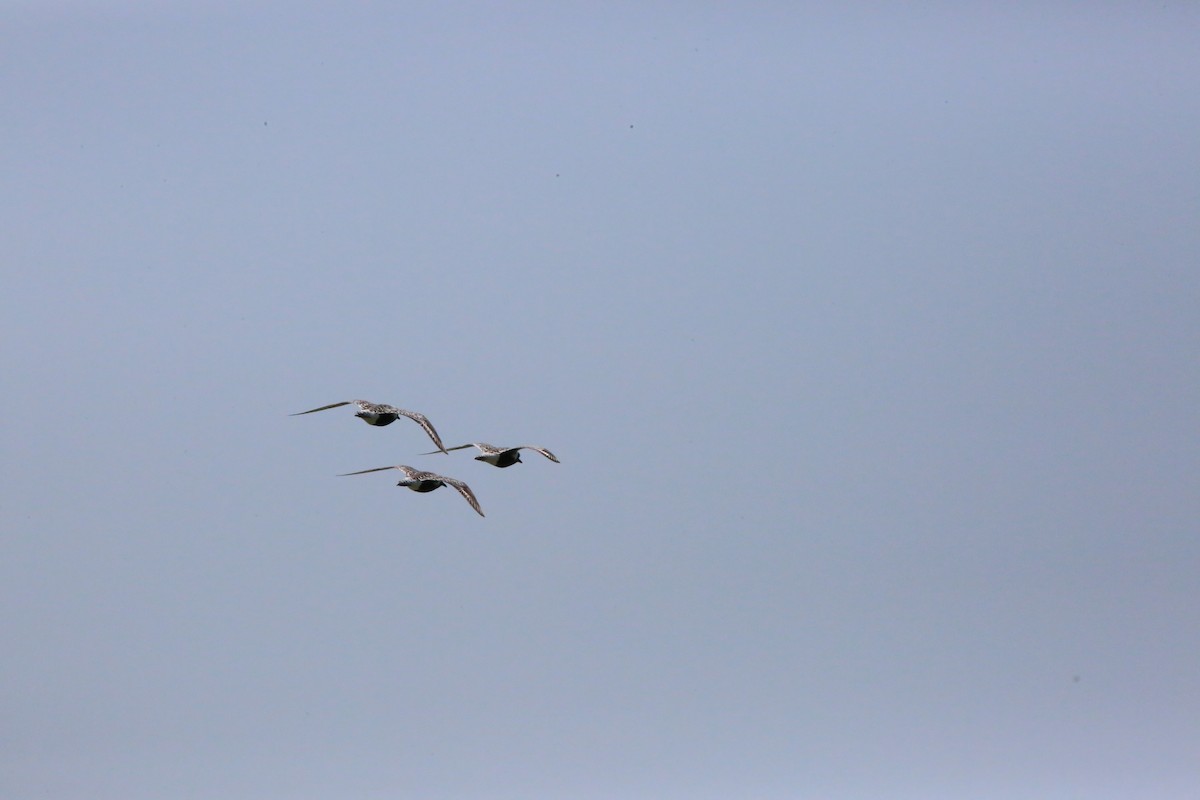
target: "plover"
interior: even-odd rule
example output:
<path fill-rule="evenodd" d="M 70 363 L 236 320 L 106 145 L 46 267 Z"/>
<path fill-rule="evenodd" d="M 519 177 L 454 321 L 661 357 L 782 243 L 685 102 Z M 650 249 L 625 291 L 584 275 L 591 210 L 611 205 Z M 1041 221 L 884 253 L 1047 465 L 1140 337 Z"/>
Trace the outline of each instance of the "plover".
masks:
<path fill-rule="evenodd" d="M 518 463 L 522 463 L 519 451 L 523 449 L 528 449 L 539 453 L 548 459 L 556 463 L 560 463 L 558 458 L 547 449 L 535 446 L 525 445 L 508 448 L 500 448 L 484 442 L 473 442 L 462 445 L 431 452 L 427 454 L 457 450 L 473 447 L 477 448 L 481 454 L 474 459 L 502 468 Z"/>
<path fill-rule="evenodd" d="M 406 465 L 394 465 L 357 471 L 340 475 L 345 476 L 357 475 L 394 469 L 402 471 L 406 477 L 396 485 L 406 487 L 413 491 L 423 493 L 430 492 L 443 486 L 450 486 L 460 493 L 480 516 L 485 516 L 473 492 L 467 484 L 456 479 L 430 472 L 416 469 Z"/>
<path fill-rule="evenodd" d="M 416 421 L 439 448 L 438 452 L 446 452 L 440 437 L 426 416 L 417 412 L 401 409 L 385 404 L 377 404 L 364 400 L 352 400 L 339 402 L 302 412 L 291 414 L 293 416 L 313 413 L 352 404 L 356 405 L 360 410 L 354 415 L 371 426 L 387 426 L 402 416 Z"/>

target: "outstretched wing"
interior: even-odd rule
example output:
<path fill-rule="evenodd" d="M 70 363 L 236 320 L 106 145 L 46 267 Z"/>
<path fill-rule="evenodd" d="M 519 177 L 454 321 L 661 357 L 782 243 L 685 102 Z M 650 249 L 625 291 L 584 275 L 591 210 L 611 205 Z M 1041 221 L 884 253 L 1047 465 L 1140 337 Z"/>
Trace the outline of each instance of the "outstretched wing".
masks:
<path fill-rule="evenodd" d="M 485 516 L 476 497 L 468 485 L 456 479 L 443 476 L 436 476 L 447 485 L 452 487 L 460 493 L 480 516 Z"/>
<path fill-rule="evenodd" d="M 393 412 L 411 419 L 417 422 L 436 445 L 440 449 L 436 452 L 447 452 L 438 433 L 430 422 L 427 417 L 417 412 L 392 407 L 389 409 Z"/>
<path fill-rule="evenodd" d="M 469 443 L 461 445 L 445 448 L 442 450 L 437 450 L 421 454 L 426 455 L 441 453 L 446 453 L 467 448 L 480 446 L 476 443 Z"/>
<path fill-rule="evenodd" d="M 343 401 L 302 412 L 298 412 L 290 415 L 294 416 L 312 413 L 330 409 L 347 405 L 354 402 L 359 402 L 357 401 Z"/>
<path fill-rule="evenodd" d="M 535 446 L 523 445 L 512 449 L 518 450 L 523 449 L 528 449 L 536 452 L 542 455 L 548 459 L 556 463 L 561 463 L 555 455 L 547 449 Z"/>
<path fill-rule="evenodd" d="M 413 478 L 415 474 L 419 472 L 411 467 L 404 465 L 391 465 L 382 467 L 368 469 L 347 473 L 339 474 L 339 476 L 347 476 L 364 474 L 394 469 L 401 470 L 409 479 Z"/>

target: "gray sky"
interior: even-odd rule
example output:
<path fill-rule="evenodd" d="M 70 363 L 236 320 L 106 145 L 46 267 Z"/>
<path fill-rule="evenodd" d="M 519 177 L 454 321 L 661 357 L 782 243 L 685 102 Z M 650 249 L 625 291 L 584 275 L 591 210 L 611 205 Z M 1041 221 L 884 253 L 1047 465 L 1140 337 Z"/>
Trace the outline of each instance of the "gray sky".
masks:
<path fill-rule="evenodd" d="M 780 798 L 1193 798 L 1200 781 L 1200 460 L 1200 9 L 1192 3 L 838 5 L 793 3 L 380 4 L 180 3 L 10 3 L 0 6 L 3 481 L 0 485 L 0 794 L 15 798 Z M 426 412 L 447 441 L 544 444 L 560 456 L 497 470 L 461 453 L 434 456 L 416 424 L 366 427 L 345 408 L 293 419 L 288 413 L 358 397 Z M 395 487 L 399 472 L 338 479 L 337 473 L 402 462 L 466 479 L 488 515 L 481 519 L 451 490 L 420 495 Z"/>

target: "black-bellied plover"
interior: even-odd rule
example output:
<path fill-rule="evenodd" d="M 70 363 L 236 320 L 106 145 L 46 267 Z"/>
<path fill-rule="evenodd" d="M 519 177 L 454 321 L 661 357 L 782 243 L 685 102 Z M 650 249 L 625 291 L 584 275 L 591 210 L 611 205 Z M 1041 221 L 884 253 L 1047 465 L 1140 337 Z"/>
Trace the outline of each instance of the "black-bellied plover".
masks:
<path fill-rule="evenodd" d="M 413 491 L 423 493 L 432 491 L 443 486 L 450 486 L 460 493 L 480 516 L 485 516 L 474 494 L 468 485 L 456 479 L 404 465 L 393 465 L 345 473 L 340 476 L 357 475 L 394 469 L 402 471 L 407 478 L 396 485 L 406 487 Z"/>
<path fill-rule="evenodd" d="M 390 424 L 402 416 L 413 420 L 418 423 L 431 439 L 438 447 L 440 452 L 446 452 L 440 437 L 426 416 L 417 412 L 402 409 L 386 404 L 377 404 L 364 400 L 353 400 L 339 402 L 302 412 L 291 414 L 293 416 L 313 413 L 352 404 L 356 405 L 360 410 L 354 415 L 370 425 L 383 427 Z"/>
<path fill-rule="evenodd" d="M 501 468 L 505 468 L 517 463 L 523 463 L 519 451 L 523 449 L 528 449 L 536 452 L 556 463 L 560 463 L 558 458 L 550 451 L 542 447 L 527 445 L 518 446 L 507 448 L 500 448 L 484 442 L 473 442 L 462 445 L 443 449 L 439 451 L 432 451 L 423 455 L 475 447 L 480 451 L 481 455 L 476 456 L 475 459 Z"/>

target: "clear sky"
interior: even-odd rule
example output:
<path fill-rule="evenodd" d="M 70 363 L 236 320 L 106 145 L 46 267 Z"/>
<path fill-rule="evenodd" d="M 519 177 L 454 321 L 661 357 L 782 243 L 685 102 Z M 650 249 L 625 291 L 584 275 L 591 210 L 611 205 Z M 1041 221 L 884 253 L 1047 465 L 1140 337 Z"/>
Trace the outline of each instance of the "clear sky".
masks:
<path fill-rule="evenodd" d="M 5 798 L 304 800 L 311 798 L 990 800 L 1195 798 L 1200 777 L 1200 7 L 1193 3 L 179 3 L 9 2 L 0 6 L 0 220 L 3 478 L 0 491 L 0 791 Z M 287 414 L 358 397 L 427 413 L 448 443 L 542 444 L 560 455 L 497 470 L 463 452 L 435 456 L 416 424 L 367 427 L 347 407 L 296 418 Z M 400 462 L 458 477 L 475 489 L 486 519 L 447 489 L 420 495 L 396 487 L 397 472 L 342 478 L 336 474 Z"/>

